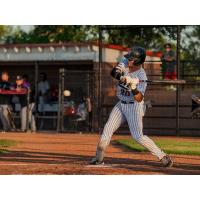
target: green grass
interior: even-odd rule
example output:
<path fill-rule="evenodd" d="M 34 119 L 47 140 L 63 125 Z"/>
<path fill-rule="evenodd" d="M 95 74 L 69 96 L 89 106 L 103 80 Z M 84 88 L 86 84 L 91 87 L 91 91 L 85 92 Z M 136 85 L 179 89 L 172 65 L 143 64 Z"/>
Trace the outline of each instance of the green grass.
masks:
<path fill-rule="evenodd" d="M 184 141 L 179 141 L 177 137 L 177 139 L 165 139 L 161 138 L 159 139 L 153 139 L 156 144 L 163 150 L 167 153 L 173 154 L 192 155 L 200 155 L 200 143 L 198 142 Z M 130 139 L 121 139 L 115 141 L 116 143 L 121 145 L 134 151 L 141 152 L 143 152 L 148 151 L 145 148 L 135 142 L 134 140 Z"/>
<path fill-rule="evenodd" d="M 5 148 L 16 145 L 18 143 L 15 141 L 11 140 L 1 139 L 0 142 L 0 155 L 2 153 L 6 153 L 7 151 L 6 152 Z"/>

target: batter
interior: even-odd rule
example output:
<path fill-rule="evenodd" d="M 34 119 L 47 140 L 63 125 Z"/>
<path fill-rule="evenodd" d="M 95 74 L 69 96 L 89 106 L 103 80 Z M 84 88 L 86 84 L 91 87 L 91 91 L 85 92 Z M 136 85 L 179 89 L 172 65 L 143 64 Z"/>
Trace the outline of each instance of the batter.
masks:
<path fill-rule="evenodd" d="M 126 121 L 127 121 L 132 136 L 139 144 L 143 146 L 147 149 L 155 156 L 160 160 L 164 167 L 172 167 L 173 162 L 169 155 L 167 155 L 148 137 L 143 134 L 143 127 L 144 105 L 144 96 L 147 85 L 148 84 L 144 81 L 148 79 L 142 66 L 143 62 L 145 61 L 146 55 L 144 48 L 140 47 L 133 47 L 129 53 L 125 55 L 121 62 L 114 68 L 111 72 L 112 77 L 118 80 L 117 91 L 117 96 L 119 101 L 114 107 L 110 114 L 109 118 L 105 126 L 96 150 L 96 157 L 91 160 L 90 164 L 95 165 L 99 165 L 104 163 L 104 155 L 106 148 L 109 144 L 112 136 L 115 131 Z"/>

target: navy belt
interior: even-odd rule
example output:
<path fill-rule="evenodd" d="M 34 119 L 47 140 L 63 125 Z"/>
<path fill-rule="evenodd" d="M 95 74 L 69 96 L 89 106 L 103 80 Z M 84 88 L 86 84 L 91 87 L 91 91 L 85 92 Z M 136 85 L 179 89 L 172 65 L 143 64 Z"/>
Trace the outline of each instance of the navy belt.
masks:
<path fill-rule="evenodd" d="M 122 104 L 134 104 L 134 102 L 131 102 L 121 101 Z"/>

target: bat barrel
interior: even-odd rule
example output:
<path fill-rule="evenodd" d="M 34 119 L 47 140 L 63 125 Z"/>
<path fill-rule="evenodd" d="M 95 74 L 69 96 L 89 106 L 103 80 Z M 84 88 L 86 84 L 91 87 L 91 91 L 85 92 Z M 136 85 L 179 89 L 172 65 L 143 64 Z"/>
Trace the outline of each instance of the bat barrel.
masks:
<path fill-rule="evenodd" d="M 181 79 L 177 80 L 150 80 L 144 81 L 144 80 L 140 82 L 144 82 L 156 84 L 174 84 L 176 85 L 179 84 L 177 85 L 186 84 L 186 81 L 184 80 L 179 80 Z"/>

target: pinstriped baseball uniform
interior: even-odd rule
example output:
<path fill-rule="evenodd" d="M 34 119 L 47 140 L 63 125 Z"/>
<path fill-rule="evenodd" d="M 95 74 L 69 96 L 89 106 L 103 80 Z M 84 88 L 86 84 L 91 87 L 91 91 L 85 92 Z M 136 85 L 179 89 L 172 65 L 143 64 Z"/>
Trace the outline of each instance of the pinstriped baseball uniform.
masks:
<path fill-rule="evenodd" d="M 104 155 L 103 155 L 106 148 L 109 144 L 112 136 L 115 131 L 120 127 L 120 125 L 127 121 L 132 136 L 136 141 L 147 149 L 154 155 L 159 159 L 162 159 L 166 154 L 159 148 L 156 145 L 150 138 L 144 135 L 143 134 L 143 130 L 144 102 L 138 102 L 134 99 L 133 95 L 130 90 L 127 90 L 121 87 L 120 83 L 117 87 L 117 97 L 118 97 L 120 101 L 116 104 L 111 112 L 108 120 L 103 130 L 103 132 L 99 142 L 96 155 L 97 159 L 102 160 Z M 134 78 L 139 78 L 139 80 L 147 80 L 146 74 L 143 68 L 141 67 L 140 69 L 134 72 L 130 73 L 128 72 L 128 68 L 126 68 L 126 70 L 125 75 Z M 140 82 L 137 86 L 138 91 L 140 91 L 144 96 L 147 84 L 148 83 L 142 82 Z M 132 102 L 130 103 L 124 103 L 124 101 L 127 102 Z"/>

